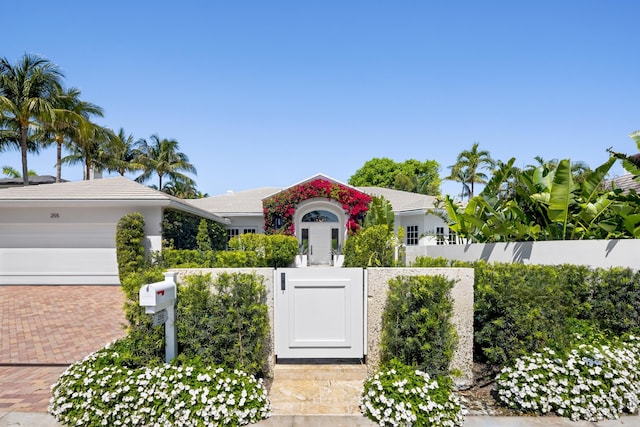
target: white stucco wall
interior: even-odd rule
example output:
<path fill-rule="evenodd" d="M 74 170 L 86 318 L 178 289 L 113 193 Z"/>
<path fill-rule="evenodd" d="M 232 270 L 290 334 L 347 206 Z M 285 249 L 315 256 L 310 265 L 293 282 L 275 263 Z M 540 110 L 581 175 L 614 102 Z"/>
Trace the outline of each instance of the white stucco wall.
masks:
<path fill-rule="evenodd" d="M 405 231 L 405 236 L 404 243 L 406 243 L 406 235 L 407 227 L 413 225 L 418 225 L 418 231 L 420 238 L 418 246 L 434 245 L 438 244 L 435 236 L 437 227 L 444 227 L 445 236 L 448 236 L 448 227 L 445 221 L 441 218 L 432 214 L 425 214 L 422 211 L 411 214 L 396 214 L 395 219 L 396 233 L 399 226 L 403 227 Z"/>
<path fill-rule="evenodd" d="M 640 269 L 640 239 L 625 239 L 621 240 L 590 240 L 568 241 L 519 242 L 511 243 L 474 244 L 406 247 L 407 264 L 414 262 L 416 258 L 422 256 L 437 257 L 465 261 L 484 260 L 490 262 L 498 262 L 509 263 L 518 262 L 526 264 L 558 265 L 565 264 L 585 265 L 593 267 L 608 268 L 616 266 Z"/>

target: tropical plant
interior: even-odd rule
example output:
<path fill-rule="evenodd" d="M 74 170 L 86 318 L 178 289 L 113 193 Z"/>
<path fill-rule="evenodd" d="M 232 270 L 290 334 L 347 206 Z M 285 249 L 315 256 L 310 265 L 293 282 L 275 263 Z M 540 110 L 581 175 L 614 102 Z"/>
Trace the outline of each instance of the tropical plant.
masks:
<path fill-rule="evenodd" d="M 469 186 L 462 189 L 465 194 L 465 188 L 468 189 L 468 197 L 471 198 L 474 196 L 474 187 L 476 183 L 486 183 L 488 179 L 487 175 L 480 170 L 483 169 L 490 170 L 494 167 L 495 162 L 491 157 L 489 151 L 485 150 L 478 150 L 479 143 L 475 142 L 470 150 L 464 150 L 458 154 L 455 165 L 449 166 L 451 173 L 447 179 L 456 180 L 461 180 Z"/>
<path fill-rule="evenodd" d="M 6 177 L 11 178 L 21 178 L 22 176 L 20 172 L 16 169 L 10 166 L 3 166 L 2 168 L 2 172 Z M 28 176 L 36 176 L 38 175 L 36 171 L 30 169 L 28 172 Z"/>
<path fill-rule="evenodd" d="M 395 229 L 394 221 L 395 223 L 395 217 L 391 203 L 387 199 L 382 196 L 373 196 L 368 211 L 364 219 L 363 227 L 368 227 L 374 225 L 380 225 L 382 224 L 387 225 L 389 231 Z"/>
<path fill-rule="evenodd" d="M 450 228 L 460 236 L 472 241 L 483 242 L 606 238 L 612 234 L 609 224 L 623 206 L 619 203 L 613 204 L 612 193 L 603 189 L 603 181 L 616 159 L 612 157 L 597 169 L 576 180 L 569 159 L 561 160 L 553 170 L 544 165 L 522 171 L 513 167 L 514 159 L 500 165 L 482 192 L 477 196 L 472 198 L 464 208 L 447 196 L 444 201 Z"/>
<path fill-rule="evenodd" d="M 28 185 L 28 172 L 27 153 L 29 149 L 37 150 L 38 146 L 32 138 L 34 126 L 38 120 L 53 120 L 56 114 L 55 98 L 61 91 L 61 81 L 64 76 L 57 66 L 46 59 L 33 55 L 25 54 L 16 64 L 12 64 L 5 58 L 0 59 L 0 112 L 0 141 L 19 146 L 21 153 L 23 183 Z"/>
<path fill-rule="evenodd" d="M 190 163 L 187 155 L 179 151 L 179 143 L 173 139 L 161 139 L 156 133 L 150 137 L 150 144 L 145 140 L 140 140 L 138 162 L 143 168 L 143 172 L 140 176 L 136 178 L 136 182 L 145 182 L 155 173 L 158 177 L 158 189 L 163 189 L 163 179 L 165 176 L 172 180 L 187 183 L 193 183 L 193 180 L 182 172 L 197 174 L 196 168 Z"/>
<path fill-rule="evenodd" d="M 93 116 L 103 117 L 103 110 L 98 105 L 79 100 L 80 92 L 77 88 L 71 88 L 66 90 L 62 90 L 54 97 L 53 104 L 56 108 L 56 114 L 52 116 L 47 116 L 40 120 L 40 131 L 43 135 L 43 147 L 54 143 L 56 146 L 56 181 L 61 182 L 62 156 L 62 151 L 63 145 L 71 146 L 78 135 L 85 127 L 90 126 L 89 120 Z"/>
<path fill-rule="evenodd" d="M 89 121 L 85 121 L 84 125 L 77 129 L 72 139 L 70 146 L 70 154 L 62 158 L 62 163 L 69 164 L 74 164 L 81 163 L 83 166 L 83 179 L 87 180 L 91 179 L 92 171 L 102 171 L 104 168 L 103 158 L 104 160 L 103 149 L 109 142 L 112 135 L 112 131 Z"/>
<path fill-rule="evenodd" d="M 108 172 L 117 172 L 120 176 L 124 176 L 128 172 L 133 172 L 141 169 L 141 165 L 136 162 L 138 155 L 138 142 L 134 140 L 134 136 L 130 134 L 127 135 L 124 129 L 120 128 L 117 134 L 110 131 L 107 139 L 104 144 L 100 153 L 100 162 Z"/>

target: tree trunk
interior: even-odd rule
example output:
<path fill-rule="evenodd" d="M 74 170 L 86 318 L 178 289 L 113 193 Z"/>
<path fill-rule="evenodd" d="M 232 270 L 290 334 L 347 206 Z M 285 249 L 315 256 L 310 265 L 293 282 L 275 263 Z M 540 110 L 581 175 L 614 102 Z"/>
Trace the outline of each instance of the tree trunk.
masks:
<path fill-rule="evenodd" d="M 57 148 L 56 157 L 57 161 L 56 166 L 56 181 L 57 183 L 61 182 L 61 163 L 62 141 L 62 137 L 59 135 L 56 136 Z"/>
<path fill-rule="evenodd" d="M 22 169 L 23 185 L 28 186 L 29 184 L 28 168 L 27 159 L 27 127 L 20 126 L 20 139 L 21 151 Z"/>

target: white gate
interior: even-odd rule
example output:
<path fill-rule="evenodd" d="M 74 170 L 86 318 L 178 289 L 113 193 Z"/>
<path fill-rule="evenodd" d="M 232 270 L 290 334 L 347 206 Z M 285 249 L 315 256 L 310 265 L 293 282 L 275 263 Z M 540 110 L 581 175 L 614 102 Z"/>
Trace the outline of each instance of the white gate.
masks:
<path fill-rule="evenodd" d="M 359 268 L 283 268 L 275 270 L 275 344 L 276 354 L 279 359 L 304 358 L 362 358 L 366 353 L 365 315 L 366 317 L 365 294 L 366 283 L 364 270 Z"/>

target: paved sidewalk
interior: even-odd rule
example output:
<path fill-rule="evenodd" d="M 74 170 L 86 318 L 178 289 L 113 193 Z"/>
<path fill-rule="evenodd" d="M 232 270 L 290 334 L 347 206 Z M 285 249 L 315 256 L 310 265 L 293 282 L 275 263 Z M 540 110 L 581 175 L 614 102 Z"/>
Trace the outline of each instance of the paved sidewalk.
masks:
<path fill-rule="evenodd" d="M 122 326 L 125 322 L 123 310 L 124 298 L 120 286 L 0 286 L 0 374 L 0 412 L 46 412 L 50 395 L 50 387 L 64 371 L 68 365 L 103 347 L 108 343 L 124 335 Z"/>
<path fill-rule="evenodd" d="M 551 417 L 506 417 L 470 416 L 465 418 L 464 427 L 640 427 L 640 416 L 629 416 L 623 417 L 618 420 L 609 420 L 597 422 L 589 422 L 585 421 L 573 422 L 565 418 Z M 376 427 L 375 423 L 361 416 L 342 416 L 321 415 L 317 416 L 275 416 L 252 425 L 259 427 Z M 6 413 L 0 412 L 0 427 L 15 427 L 19 426 L 40 427 L 62 427 L 51 415 L 40 413 Z"/>

